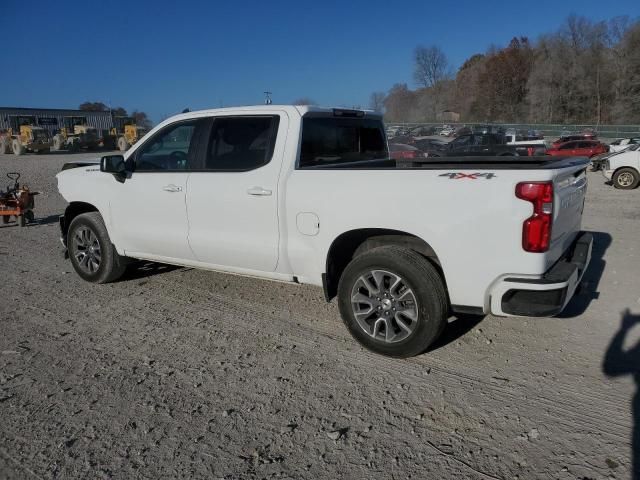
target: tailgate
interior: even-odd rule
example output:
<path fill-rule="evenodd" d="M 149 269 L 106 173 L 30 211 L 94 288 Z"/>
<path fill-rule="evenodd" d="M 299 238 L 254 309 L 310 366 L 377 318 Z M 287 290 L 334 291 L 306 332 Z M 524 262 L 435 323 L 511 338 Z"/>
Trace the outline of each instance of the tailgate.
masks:
<path fill-rule="evenodd" d="M 552 226 L 552 237 L 550 250 L 552 261 L 556 261 L 569 247 L 575 238 L 576 234 L 580 231 L 587 184 L 586 170 L 587 164 L 575 165 L 557 170 L 553 180 L 554 186 L 554 218 Z"/>

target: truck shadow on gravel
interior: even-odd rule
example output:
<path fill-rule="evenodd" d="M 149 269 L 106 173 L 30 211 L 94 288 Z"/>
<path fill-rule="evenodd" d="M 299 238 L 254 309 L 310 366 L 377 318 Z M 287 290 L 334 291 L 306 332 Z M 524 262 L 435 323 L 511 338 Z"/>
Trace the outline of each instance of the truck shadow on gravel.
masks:
<path fill-rule="evenodd" d="M 485 317 L 481 315 L 460 314 L 456 314 L 448 323 L 440 337 L 423 353 L 428 353 L 440 349 L 464 336 L 479 324 Z"/>
<path fill-rule="evenodd" d="M 617 377 L 629 375 L 633 375 L 636 385 L 636 390 L 632 405 L 633 423 L 632 444 L 632 480 L 640 480 L 640 340 L 633 346 L 625 350 L 624 347 L 625 339 L 628 333 L 635 325 L 640 324 L 640 315 L 634 315 L 627 309 L 623 314 L 620 328 L 613 338 L 605 354 L 603 362 L 603 372 L 609 377 Z"/>
<path fill-rule="evenodd" d="M 599 295 L 598 287 L 607 262 L 603 258 L 606 251 L 612 243 L 612 238 L 610 234 L 603 232 L 590 232 L 593 236 L 593 244 L 591 260 L 589 265 L 582 279 L 581 284 L 576 293 L 565 309 L 556 317 L 561 318 L 571 318 L 581 315 L 585 312 L 592 300 L 597 299 Z"/>

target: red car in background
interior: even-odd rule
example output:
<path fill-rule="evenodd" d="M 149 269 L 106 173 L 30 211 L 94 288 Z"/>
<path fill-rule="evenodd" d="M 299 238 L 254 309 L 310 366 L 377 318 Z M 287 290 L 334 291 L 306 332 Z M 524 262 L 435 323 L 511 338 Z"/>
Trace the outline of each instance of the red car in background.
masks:
<path fill-rule="evenodd" d="M 425 157 L 424 153 L 416 147 L 410 145 L 393 143 L 389 144 L 389 148 L 390 158 L 395 160 L 408 159 L 421 158 Z"/>
<path fill-rule="evenodd" d="M 583 133 L 568 135 L 564 135 L 559 138 L 553 142 L 553 147 L 556 147 L 563 143 L 571 141 L 589 140 L 593 141 L 597 141 L 597 134 L 590 132 L 583 132 Z"/>
<path fill-rule="evenodd" d="M 582 141 L 571 141 L 560 144 L 549 149 L 547 149 L 546 154 L 554 156 L 582 156 L 591 158 L 591 157 L 608 152 L 608 147 L 602 143 L 598 141 L 580 140 Z"/>

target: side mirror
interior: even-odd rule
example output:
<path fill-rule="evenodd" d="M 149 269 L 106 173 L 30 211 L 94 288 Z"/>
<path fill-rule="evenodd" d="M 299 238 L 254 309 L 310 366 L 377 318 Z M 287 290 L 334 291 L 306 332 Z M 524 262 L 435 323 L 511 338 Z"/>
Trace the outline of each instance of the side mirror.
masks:
<path fill-rule="evenodd" d="M 100 172 L 110 173 L 119 178 L 124 179 L 126 172 L 126 166 L 124 157 L 121 155 L 108 155 L 102 157 L 100 163 Z"/>

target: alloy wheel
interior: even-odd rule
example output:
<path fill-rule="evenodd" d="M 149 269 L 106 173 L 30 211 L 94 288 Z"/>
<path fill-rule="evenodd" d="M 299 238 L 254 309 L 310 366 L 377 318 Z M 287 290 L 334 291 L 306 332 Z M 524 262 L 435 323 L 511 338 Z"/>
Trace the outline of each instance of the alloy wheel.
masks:
<path fill-rule="evenodd" d="M 385 270 L 371 270 L 358 278 L 354 284 L 351 294 L 351 303 L 353 312 L 358 325 L 370 336 L 377 340 L 389 343 L 395 343 L 403 340 L 412 334 L 418 323 L 418 304 L 413 290 L 401 276 Z"/>

